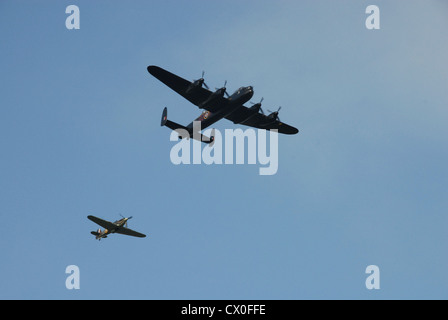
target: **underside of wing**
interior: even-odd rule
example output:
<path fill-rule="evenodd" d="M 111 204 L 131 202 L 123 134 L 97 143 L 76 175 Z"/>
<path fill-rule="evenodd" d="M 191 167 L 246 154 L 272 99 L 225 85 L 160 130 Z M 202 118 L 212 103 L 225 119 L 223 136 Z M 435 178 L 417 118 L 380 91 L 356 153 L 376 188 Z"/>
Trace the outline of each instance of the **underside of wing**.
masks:
<path fill-rule="evenodd" d="M 123 227 L 116 229 L 116 233 L 131 236 L 143 238 L 147 236 L 146 235 L 135 231 L 131 229 Z"/>
<path fill-rule="evenodd" d="M 289 125 L 269 117 L 260 113 L 251 111 L 249 108 L 243 106 L 234 112 L 227 116 L 225 118 L 237 124 L 241 124 L 252 127 L 269 130 L 274 129 L 278 130 L 279 133 L 292 135 L 298 133 L 299 131 L 298 129 Z"/>
<path fill-rule="evenodd" d="M 195 105 L 199 107 L 201 103 L 207 100 L 211 96 L 212 92 L 200 86 L 196 87 L 192 90 L 188 90 L 192 87 L 192 82 L 184 79 L 172 73 L 157 66 L 148 66 L 147 71 L 152 75 L 173 90 Z M 211 111 L 215 111 L 212 106 L 207 106 L 207 110 Z"/>
<path fill-rule="evenodd" d="M 99 218 L 91 215 L 89 215 L 88 218 L 90 220 L 104 228 L 110 230 L 114 230 L 112 229 L 116 228 L 116 225 L 110 222 Z"/>

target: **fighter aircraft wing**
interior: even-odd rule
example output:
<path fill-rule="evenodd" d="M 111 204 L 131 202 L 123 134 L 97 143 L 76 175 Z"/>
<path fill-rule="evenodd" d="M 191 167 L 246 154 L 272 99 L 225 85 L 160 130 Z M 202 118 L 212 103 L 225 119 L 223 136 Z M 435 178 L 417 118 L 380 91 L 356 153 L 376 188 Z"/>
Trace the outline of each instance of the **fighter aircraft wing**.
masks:
<path fill-rule="evenodd" d="M 164 69 L 157 66 L 148 66 L 147 68 L 148 72 L 160 81 L 176 92 L 195 105 L 199 107 L 200 104 L 208 99 L 212 93 L 212 92 L 202 87 L 203 86 L 196 87 L 192 90 L 188 91 L 188 90 L 193 83 L 180 77 Z M 215 105 L 207 105 L 207 110 L 211 112 L 216 112 L 219 108 L 219 103 L 215 103 Z"/>
<path fill-rule="evenodd" d="M 147 236 L 146 235 L 135 231 L 131 229 L 125 227 L 121 227 L 116 230 L 116 233 L 137 237 L 143 238 Z"/>
<path fill-rule="evenodd" d="M 99 218 L 91 215 L 90 214 L 87 218 L 97 224 L 106 229 L 111 230 L 115 229 L 117 226 L 114 224 L 110 222 Z"/>
<path fill-rule="evenodd" d="M 298 128 L 293 127 L 278 120 L 275 120 L 263 114 L 259 113 L 253 113 L 248 107 L 242 106 L 232 113 L 226 116 L 225 118 L 236 123 L 242 124 L 244 125 L 267 130 L 274 129 L 278 130 L 279 133 L 288 134 L 295 134 L 299 132 Z"/>

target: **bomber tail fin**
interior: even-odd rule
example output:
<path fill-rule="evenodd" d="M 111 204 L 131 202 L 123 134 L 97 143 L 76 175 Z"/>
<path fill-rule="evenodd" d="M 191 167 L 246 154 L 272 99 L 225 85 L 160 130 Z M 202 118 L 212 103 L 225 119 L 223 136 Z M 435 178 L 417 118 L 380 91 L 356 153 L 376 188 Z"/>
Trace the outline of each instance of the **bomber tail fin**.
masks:
<path fill-rule="evenodd" d="M 162 114 L 161 125 L 161 126 L 165 126 L 167 122 L 167 108 L 165 107 Z"/>
<path fill-rule="evenodd" d="M 183 129 L 189 131 L 186 127 L 177 123 L 171 121 L 167 119 L 167 108 L 165 107 L 162 114 L 161 125 L 161 126 L 165 126 L 173 130 L 179 129 Z"/>
<path fill-rule="evenodd" d="M 194 138 L 196 134 L 193 134 L 192 130 L 182 125 L 169 120 L 168 121 L 167 114 L 167 108 L 165 107 L 162 114 L 161 122 L 161 126 L 165 126 L 169 128 L 174 131 L 177 131 L 180 139 L 189 138 Z M 215 129 L 213 129 L 210 138 L 203 135 L 199 133 L 200 137 L 200 139 L 201 140 L 197 139 L 198 140 L 207 144 L 213 145 L 215 133 Z M 181 134 L 181 131 L 184 131 L 184 135 Z M 182 129 L 183 130 L 178 130 L 178 129 Z"/>

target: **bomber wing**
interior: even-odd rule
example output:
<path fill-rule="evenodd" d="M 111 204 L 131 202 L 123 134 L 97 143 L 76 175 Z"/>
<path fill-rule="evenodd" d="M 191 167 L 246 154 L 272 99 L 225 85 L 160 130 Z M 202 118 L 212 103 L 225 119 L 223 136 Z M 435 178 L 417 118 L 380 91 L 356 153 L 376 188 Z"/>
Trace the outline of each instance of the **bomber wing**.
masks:
<path fill-rule="evenodd" d="M 267 130 L 274 129 L 278 130 L 279 133 L 288 134 L 295 134 L 300 131 L 296 128 L 277 120 L 272 119 L 267 116 L 260 113 L 255 113 L 248 108 L 243 106 L 236 110 L 232 113 L 226 116 L 225 118 L 235 123 L 253 127 Z"/>
<path fill-rule="evenodd" d="M 206 89 L 201 86 L 196 87 L 192 90 L 187 90 L 191 87 L 193 83 L 157 66 L 148 66 L 147 69 L 149 73 L 173 90 L 195 105 L 199 107 L 201 103 L 207 100 L 212 94 L 212 92 Z M 211 105 L 206 106 L 208 111 L 215 112 L 220 109 L 220 105 L 226 101 L 223 97 Z"/>

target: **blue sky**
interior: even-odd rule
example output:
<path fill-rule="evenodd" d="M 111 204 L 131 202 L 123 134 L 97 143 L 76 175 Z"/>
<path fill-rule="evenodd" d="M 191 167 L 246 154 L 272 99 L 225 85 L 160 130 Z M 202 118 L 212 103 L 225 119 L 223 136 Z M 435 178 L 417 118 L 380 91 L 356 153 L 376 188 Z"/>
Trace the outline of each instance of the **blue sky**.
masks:
<path fill-rule="evenodd" d="M 0 35 L 2 39 L 0 66 L 0 214 L 3 220 L 0 242 L 1 299 L 438 299 L 448 299 L 447 255 L 448 161 L 448 85 L 447 4 L 442 1 L 373 2 L 363 1 L 194 1 L 73 1 L 47 1 L 43 3 L 2 1 L 0 5 Z M 159 127 L 161 112 L 166 105 L 171 120 L 186 124 L 199 115 L 200 111 L 147 73 L 146 66 L 155 64 L 191 80 L 199 78 L 204 69 L 207 85 L 219 88 L 227 79 L 229 92 L 247 84 L 255 87 L 254 102 L 264 97 L 264 109 L 282 108 L 280 119 L 301 129 L 296 136 L 279 136 L 279 170 L 275 176 L 258 176 L 258 165 L 173 165 L 170 160 L 169 129 Z M 85 217 L 91 214 L 110 220 L 133 215 L 128 226 L 149 235 L 145 240 L 117 235 L 97 243 L 89 233 L 98 227 Z M 65 29 L 66 6 L 76 3 L 81 11 L 81 30 Z M 365 29 L 365 8 L 372 3 L 380 8 L 381 30 Z M 381 269 L 381 290 L 366 290 L 366 266 L 374 264 Z M 81 290 L 66 290 L 66 266 L 75 264 L 80 268 Z M 224 120 L 214 126 L 220 130 L 240 127 Z"/>

